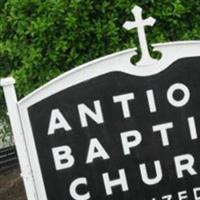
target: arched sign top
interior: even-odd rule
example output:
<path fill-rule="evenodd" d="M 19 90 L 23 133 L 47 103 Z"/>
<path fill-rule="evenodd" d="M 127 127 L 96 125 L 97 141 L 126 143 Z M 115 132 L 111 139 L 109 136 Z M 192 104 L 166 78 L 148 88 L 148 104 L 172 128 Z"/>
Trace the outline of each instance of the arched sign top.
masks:
<path fill-rule="evenodd" d="M 171 64 L 179 59 L 186 57 L 193 57 L 200 56 L 200 41 L 184 41 L 180 42 L 173 42 L 167 43 L 153 44 L 154 51 L 159 51 L 162 55 L 161 59 L 152 65 L 148 65 L 141 67 L 134 65 L 130 61 L 133 56 L 137 55 L 136 49 L 129 49 L 100 58 L 87 63 L 80 66 L 59 76 L 43 86 L 36 90 L 18 102 L 19 104 L 28 106 L 41 100 L 62 90 L 67 87 L 70 87 L 77 84 L 90 79 L 113 71 L 123 72 L 135 76 L 142 77 L 146 77 L 155 75 L 159 73 L 168 68 Z"/>

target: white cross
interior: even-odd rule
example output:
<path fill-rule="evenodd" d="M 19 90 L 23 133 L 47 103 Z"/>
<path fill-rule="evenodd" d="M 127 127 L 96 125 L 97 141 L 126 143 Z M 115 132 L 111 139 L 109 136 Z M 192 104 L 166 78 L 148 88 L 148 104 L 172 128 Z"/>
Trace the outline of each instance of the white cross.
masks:
<path fill-rule="evenodd" d="M 139 41 L 141 49 L 142 56 L 141 60 L 136 64 L 138 65 L 150 65 L 156 62 L 158 60 L 153 59 L 150 55 L 148 48 L 146 36 L 145 31 L 145 26 L 153 26 L 156 21 L 153 17 L 150 17 L 144 20 L 142 18 L 142 8 L 138 7 L 140 6 L 135 6 L 132 10 L 132 12 L 135 18 L 135 22 L 128 21 L 124 23 L 123 27 L 128 30 L 130 30 L 136 28 L 137 28 L 138 32 Z"/>

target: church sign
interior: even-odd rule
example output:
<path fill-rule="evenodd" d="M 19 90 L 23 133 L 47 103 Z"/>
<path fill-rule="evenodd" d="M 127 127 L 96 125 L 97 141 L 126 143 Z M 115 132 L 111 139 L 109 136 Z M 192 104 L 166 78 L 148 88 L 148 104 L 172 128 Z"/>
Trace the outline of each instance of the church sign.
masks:
<path fill-rule="evenodd" d="M 18 102 L 16 98 L 12 79 L 4 79 L 0 82 L 4 89 L 6 100 L 20 161 L 24 182 L 29 200 L 120 200 L 200 200 L 200 138 L 200 42 L 196 41 L 166 43 L 153 45 L 154 50 L 161 52 L 162 56 L 159 61 L 150 57 L 144 29 L 147 26 L 153 26 L 155 22 L 154 18 L 142 19 L 142 9 L 136 5 L 132 11 L 136 22 L 129 21 L 124 24 L 124 28 L 128 30 L 137 28 L 142 53 L 141 60 L 135 65 L 130 62 L 131 58 L 137 54 L 135 49 L 130 49 L 92 61 L 62 75 L 43 86 Z"/>

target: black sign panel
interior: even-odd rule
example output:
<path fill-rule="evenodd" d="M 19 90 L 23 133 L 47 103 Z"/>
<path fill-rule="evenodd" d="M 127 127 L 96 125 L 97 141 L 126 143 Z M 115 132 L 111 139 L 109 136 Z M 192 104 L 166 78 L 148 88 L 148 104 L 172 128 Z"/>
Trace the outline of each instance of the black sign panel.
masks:
<path fill-rule="evenodd" d="M 199 176 L 200 168 L 200 144 L 199 140 L 200 122 L 200 58 L 186 58 L 177 61 L 161 73 L 148 77 L 138 77 L 120 72 L 113 72 L 100 76 L 66 89 L 31 106 L 28 110 L 46 191 L 48 200 L 92 199 L 97 200 L 150 200 L 173 199 L 193 199 L 197 200 L 200 195 L 200 180 Z M 56 151 L 60 157 L 60 166 L 67 166 L 62 169 L 56 168 L 56 158 L 52 151 L 61 147 L 67 147 L 69 157 L 65 159 L 66 151 Z M 80 105 L 84 105 L 85 109 L 97 116 L 98 112 L 102 114 L 101 119 L 92 118 L 90 114 L 85 114 L 85 118 L 80 116 L 85 113 L 80 109 Z M 49 131 L 51 125 L 52 113 L 56 110 L 58 119 L 55 119 L 53 132 Z M 92 159 L 88 154 L 96 155 Z"/>

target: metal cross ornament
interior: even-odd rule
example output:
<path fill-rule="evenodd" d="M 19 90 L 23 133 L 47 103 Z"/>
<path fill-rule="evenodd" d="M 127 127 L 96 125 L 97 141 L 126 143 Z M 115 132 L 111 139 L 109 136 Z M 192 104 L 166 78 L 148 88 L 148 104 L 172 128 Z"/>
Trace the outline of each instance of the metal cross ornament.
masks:
<path fill-rule="evenodd" d="M 128 30 L 130 30 L 136 28 L 137 28 L 138 32 L 139 41 L 141 49 L 142 56 L 141 60 L 136 64 L 142 66 L 146 65 L 150 65 L 156 62 L 158 60 L 153 59 L 150 55 L 148 47 L 147 42 L 145 31 L 145 26 L 152 26 L 155 24 L 156 20 L 152 17 L 150 17 L 144 20 L 142 18 L 142 8 L 138 6 L 135 6 L 132 10 L 132 12 L 135 18 L 135 22 L 128 21 L 124 23 L 123 27 Z"/>

